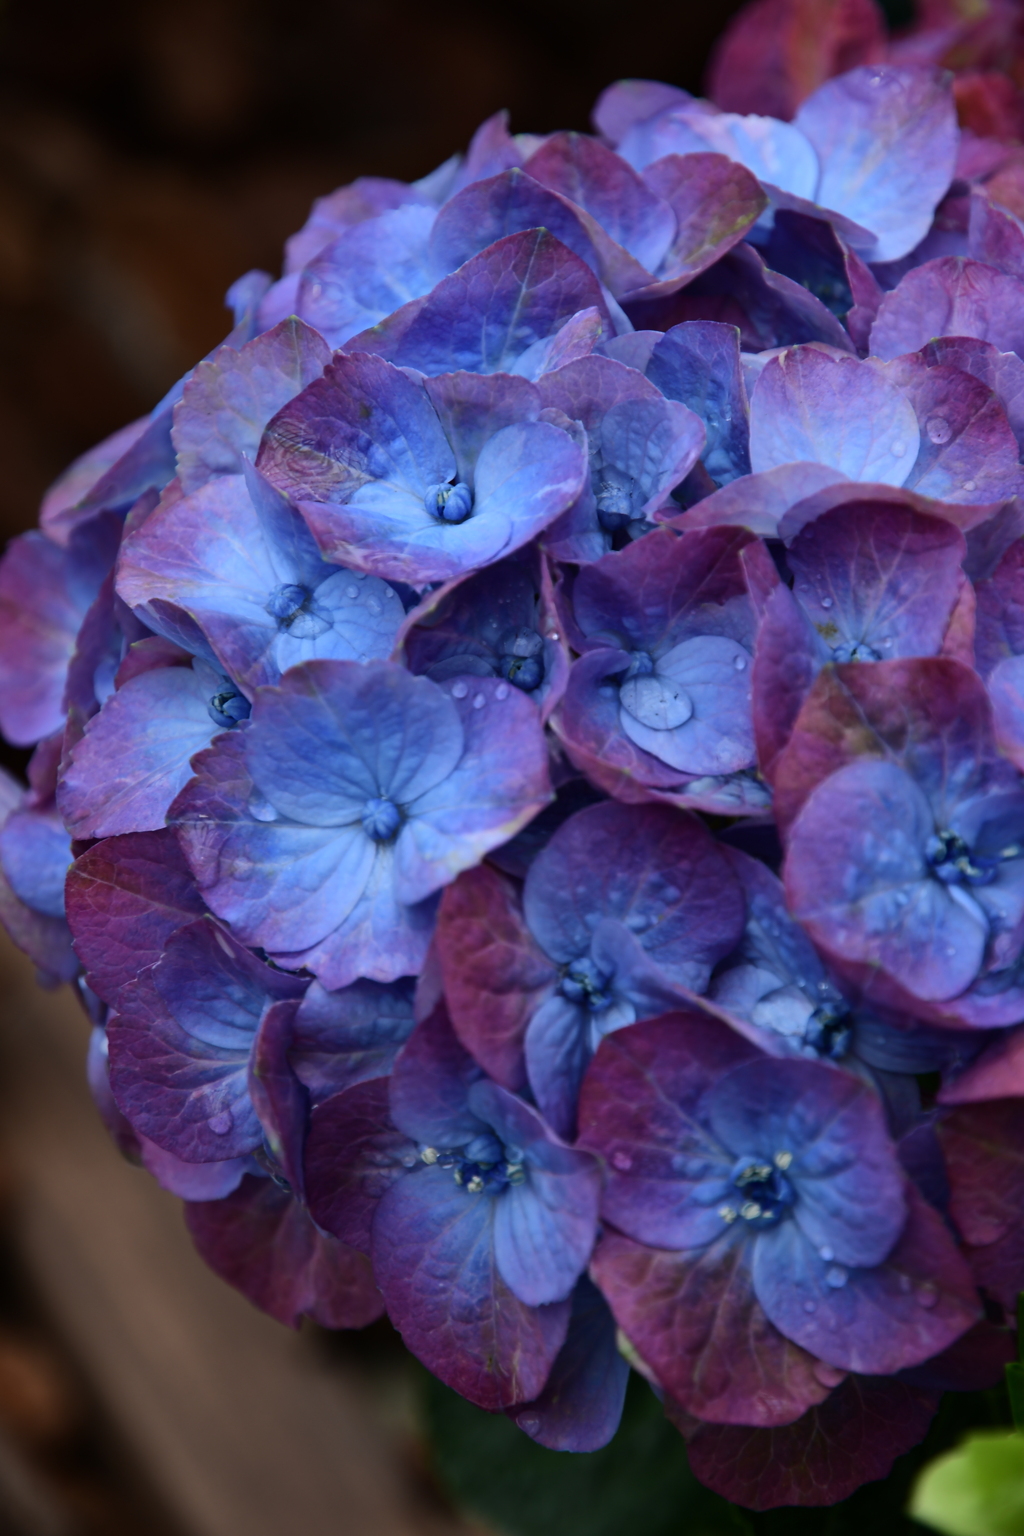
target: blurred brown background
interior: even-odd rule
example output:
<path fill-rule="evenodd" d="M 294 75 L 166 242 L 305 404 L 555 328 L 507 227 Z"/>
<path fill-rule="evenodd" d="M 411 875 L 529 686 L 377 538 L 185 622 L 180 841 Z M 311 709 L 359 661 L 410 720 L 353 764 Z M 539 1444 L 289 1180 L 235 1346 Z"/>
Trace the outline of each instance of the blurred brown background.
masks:
<path fill-rule="evenodd" d="M 655 76 L 698 91 L 709 47 L 738 0 L 650 0 L 637 11 L 618 0 L 525 0 L 499 6 L 474 0 L 141 0 L 0 0 L 0 534 L 8 535 L 34 523 L 40 493 L 68 460 L 117 426 L 147 410 L 172 382 L 227 331 L 221 296 L 234 278 L 255 265 L 277 273 L 283 239 L 301 224 L 312 198 L 363 173 L 414 179 L 466 144 L 476 124 L 502 106 L 510 109 L 513 131 L 588 126 L 589 109 L 603 85 L 623 75 Z"/>
<path fill-rule="evenodd" d="M 656 76 L 699 91 L 708 50 L 739 0 L 650 0 L 638 9 L 613 0 L 528 0 L 497 6 L 474 0 L 92 0 L 0 0 L 0 541 L 34 523 L 41 492 L 73 456 L 152 405 L 229 328 L 221 297 L 235 277 L 257 265 L 277 274 L 283 240 L 302 223 L 312 198 L 363 173 L 414 179 L 465 145 L 480 120 L 507 106 L 514 131 L 582 127 L 602 86 L 623 75 Z M 83 1081 L 86 1026 L 70 993 L 41 994 L 26 962 L 0 937 L 0 1536 L 455 1536 L 466 1529 L 431 1485 L 416 1438 L 409 1377 L 400 1352 L 379 1327 L 368 1340 L 288 1335 L 204 1270 L 185 1237 L 177 1202 L 119 1159 L 94 1112 Z"/>

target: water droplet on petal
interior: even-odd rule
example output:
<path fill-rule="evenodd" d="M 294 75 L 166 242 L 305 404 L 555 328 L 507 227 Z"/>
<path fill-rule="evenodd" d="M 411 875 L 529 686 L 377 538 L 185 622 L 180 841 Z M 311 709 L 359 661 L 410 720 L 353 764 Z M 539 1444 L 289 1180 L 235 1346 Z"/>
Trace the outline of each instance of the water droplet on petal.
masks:
<path fill-rule="evenodd" d="M 804 1312 L 811 1316 L 816 1310 L 816 1303 L 812 1300 L 809 1299 L 804 1301 L 803 1306 Z"/>
<path fill-rule="evenodd" d="M 822 1245 L 819 1249 L 819 1257 L 825 1262 L 831 1262 L 834 1258 L 834 1250 L 827 1245 Z"/>
<path fill-rule="evenodd" d="M 833 605 L 833 598 L 826 596 L 821 599 L 821 606 L 825 609 L 830 609 Z"/>
<path fill-rule="evenodd" d="M 354 599 L 358 597 L 358 589 L 355 585 L 351 585 L 346 588 L 345 595 L 350 599 Z"/>
<path fill-rule="evenodd" d="M 480 710 L 486 705 L 486 699 L 484 693 L 478 693 L 473 697 L 472 705 L 475 710 Z"/>
<path fill-rule="evenodd" d="M 933 416 L 926 421 L 926 433 L 933 444 L 940 445 L 949 441 L 952 435 L 952 429 L 948 420 L 941 416 Z"/>
<path fill-rule="evenodd" d="M 613 1166 L 622 1171 L 628 1171 L 632 1166 L 632 1159 L 630 1154 L 620 1150 L 613 1153 L 611 1159 Z"/>
<path fill-rule="evenodd" d="M 457 699 L 464 699 L 468 694 L 468 685 L 464 682 L 460 680 L 453 684 L 451 692 L 453 697 Z"/>
<path fill-rule="evenodd" d="M 509 695 L 509 687 L 504 683 L 500 683 L 495 690 L 495 698 L 499 701 L 505 700 Z"/>
<path fill-rule="evenodd" d="M 212 1133 L 218 1136 L 228 1135 L 233 1126 L 233 1118 L 230 1110 L 224 1110 L 210 1118 L 208 1124 Z"/>
<path fill-rule="evenodd" d="M 972 480 L 965 480 L 963 489 L 968 492 L 973 492 L 976 488 L 976 483 Z"/>
<path fill-rule="evenodd" d="M 827 1271 L 825 1276 L 826 1282 L 830 1287 L 838 1289 L 845 1285 L 848 1279 L 848 1272 L 846 1268 L 841 1265 L 832 1265 Z"/>
<path fill-rule="evenodd" d="M 734 668 L 740 672 L 744 671 L 746 667 L 746 662 L 745 658 L 741 656 L 737 656 L 734 660 Z"/>

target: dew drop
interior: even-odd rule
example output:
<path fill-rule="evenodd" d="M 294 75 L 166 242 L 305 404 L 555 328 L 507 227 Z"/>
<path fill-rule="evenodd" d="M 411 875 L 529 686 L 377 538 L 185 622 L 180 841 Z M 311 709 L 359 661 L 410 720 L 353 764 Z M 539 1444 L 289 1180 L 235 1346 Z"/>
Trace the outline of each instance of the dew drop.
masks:
<path fill-rule="evenodd" d="M 452 687 L 452 696 L 457 699 L 464 699 L 468 694 L 468 685 L 464 682 L 460 680 L 455 682 Z"/>
<path fill-rule="evenodd" d="M 350 585 L 346 590 L 345 595 L 350 599 L 355 599 L 358 595 L 358 588 L 354 585 Z"/>
<path fill-rule="evenodd" d="M 976 483 L 972 480 L 965 480 L 963 489 L 968 492 L 973 492 L 976 488 Z"/>
<path fill-rule="evenodd" d="M 821 605 L 825 610 L 830 609 L 833 605 L 833 598 L 826 596 L 821 599 Z"/>
<path fill-rule="evenodd" d="M 916 1293 L 916 1299 L 921 1306 L 931 1310 L 938 1302 L 938 1292 L 936 1287 L 933 1283 L 926 1281 L 919 1286 Z"/>
<path fill-rule="evenodd" d="M 558 632 L 552 631 L 548 633 L 547 638 L 553 641 L 558 641 L 560 637 Z"/>
<path fill-rule="evenodd" d="M 826 1263 L 831 1262 L 835 1257 L 833 1249 L 827 1245 L 824 1245 L 819 1248 L 819 1257 Z"/>
<path fill-rule="evenodd" d="M 632 1159 L 630 1155 L 620 1150 L 613 1153 L 611 1159 L 612 1165 L 621 1171 L 628 1171 L 632 1166 Z"/>
<path fill-rule="evenodd" d="M 816 1303 L 812 1300 L 809 1299 L 804 1301 L 803 1306 L 804 1312 L 811 1316 L 816 1310 Z"/>
<path fill-rule="evenodd" d="M 208 1122 L 210 1131 L 217 1136 L 225 1136 L 230 1132 L 233 1126 L 233 1118 L 230 1111 L 224 1110 L 212 1117 Z"/>
<path fill-rule="evenodd" d="M 739 672 L 746 670 L 746 659 L 738 655 L 734 660 L 734 668 Z"/>
<path fill-rule="evenodd" d="M 952 435 L 952 429 L 948 420 L 941 416 L 933 416 L 926 421 L 926 430 L 928 437 L 933 444 L 940 445 L 949 441 Z"/>
<path fill-rule="evenodd" d="M 499 701 L 505 700 L 509 695 L 509 687 L 504 683 L 499 683 L 495 690 L 495 698 Z"/>
<path fill-rule="evenodd" d="M 473 697 L 472 705 L 475 710 L 479 710 L 485 707 L 486 701 L 485 695 L 482 693 L 478 693 Z"/>
<path fill-rule="evenodd" d="M 841 1265 L 832 1265 L 827 1271 L 825 1277 L 826 1283 L 832 1288 L 838 1289 L 845 1285 L 848 1279 L 848 1272 L 846 1268 Z"/>

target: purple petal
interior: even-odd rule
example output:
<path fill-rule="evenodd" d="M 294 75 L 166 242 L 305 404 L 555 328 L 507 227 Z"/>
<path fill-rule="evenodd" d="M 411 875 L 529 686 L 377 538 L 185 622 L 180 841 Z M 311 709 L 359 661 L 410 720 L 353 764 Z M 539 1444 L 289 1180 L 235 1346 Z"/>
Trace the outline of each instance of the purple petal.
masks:
<path fill-rule="evenodd" d="M 809 1506 L 831 1505 L 848 1497 L 863 1483 L 886 1477 L 897 1457 L 920 1443 L 935 1413 L 939 1400 L 934 1392 L 884 1378 L 859 1376 L 847 1378 L 821 1405 L 815 1406 L 790 1425 L 769 1429 L 703 1424 L 688 1441 L 687 1452 L 693 1474 L 711 1490 L 746 1508 L 762 1511 L 790 1505 Z"/>
<path fill-rule="evenodd" d="M 76 636 L 115 556 L 121 520 L 107 513 L 75 531 L 65 549 L 34 530 L 11 541 L 0 565 L 0 729 L 14 745 L 30 745 L 60 728 L 64 717 L 63 700 L 68 667 L 75 647 Z"/>
<path fill-rule="evenodd" d="M 927 366 L 920 358 L 900 358 L 887 366 L 886 375 L 899 385 L 915 410 L 921 427 L 920 451 L 904 482 L 907 488 L 940 501 L 981 504 L 1006 500 L 1024 488 L 1024 478 L 1019 463 L 1019 445 L 1002 407 L 986 384 L 961 369 L 945 365 Z"/>
<path fill-rule="evenodd" d="M 247 1176 L 237 1190 L 222 1200 L 189 1202 L 185 1209 L 186 1223 L 200 1256 L 219 1276 L 244 1294 L 252 1303 L 288 1327 L 298 1328 L 304 1314 L 327 1328 L 364 1327 L 382 1314 L 383 1304 L 366 1257 L 318 1230 L 297 1200 L 268 1178 Z"/>
<path fill-rule="evenodd" d="M 697 1107 L 707 1087 L 722 1073 L 754 1057 L 757 1071 L 766 1065 L 753 1046 L 721 1024 L 694 1013 L 672 1013 L 606 1036 L 589 1068 L 579 1103 L 580 1143 L 600 1153 L 609 1168 L 602 1208 L 605 1217 L 633 1238 L 660 1248 L 693 1248 L 719 1236 L 724 1225 L 716 1207 L 728 1188 L 732 1161 L 697 1118 Z"/>
<path fill-rule="evenodd" d="M 391 1122 L 387 1078 L 378 1078 L 357 1084 L 321 1102 L 312 1112 L 304 1157 L 305 1186 L 310 1211 L 318 1226 L 360 1251 L 369 1253 L 373 1217 L 382 1195 L 418 1161 L 415 1145 Z"/>
<path fill-rule="evenodd" d="M 740 361 L 739 335 L 735 327 L 708 321 L 694 321 L 675 326 L 656 341 L 645 371 L 649 379 L 670 399 L 680 401 L 696 413 L 704 424 L 707 437 L 701 459 L 711 478 L 721 485 L 750 472 L 748 443 L 749 410 Z"/>
<path fill-rule="evenodd" d="M 440 281 L 426 299 L 404 307 L 372 330 L 351 338 L 349 350 L 375 352 L 401 367 L 411 367 L 429 376 L 461 369 L 479 373 L 508 372 L 526 347 L 546 338 L 580 310 L 595 307 L 607 321 L 608 312 L 597 277 L 584 262 L 548 231 L 534 229 L 505 236 L 463 264 L 456 272 Z"/>
<path fill-rule="evenodd" d="M 885 360 L 920 350 L 935 337 L 973 337 L 993 344 L 1000 349 L 1024 355 L 1024 282 L 981 263 L 958 257 L 943 257 L 912 269 L 882 303 L 870 337 L 871 353 Z"/>
<path fill-rule="evenodd" d="M 391 1109 L 394 1122 L 401 1131 L 415 1140 L 439 1148 L 460 1147 L 481 1132 L 484 1123 L 469 1101 L 469 1088 L 483 1076 L 480 1068 L 456 1037 L 442 1005 L 419 1023 L 396 1060 L 390 1081 Z"/>
<path fill-rule="evenodd" d="M 493 1230 L 496 1200 L 469 1194 L 452 1180 L 451 1173 L 436 1166 L 423 1168 L 396 1182 L 380 1201 L 373 1227 L 373 1267 L 390 1316 L 409 1349 L 442 1380 L 478 1406 L 492 1411 L 539 1396 L 567 1333 L 571 1304 L 565 1301 L 534 1308 L 521 1303 L 502 1278 L 495 1261 Z"/>
<path fill-rule="evenodd" d="M 543 185 L 569 199 L 591 216 L 610 239 L 625 250 L 649 273 L 657 272 L 677 233 L 672 210 L 623 159 L 592 138 L 576 133 L 553 133 L 525 165 L 528 174 Z"/>
<path fill-rule="evenodd" d="M 843 478 L 834 468 L 818 463 L 786 463 L 756 475 L 746 475 L 732 481 L 685 512 L 668 519 L 670 526 L 686 531 L 720 527 L 739 527 L 765 538 L 778 538 L 781 519 L 792 508 L 818 492 L 833 486 Z"/>
<path fill-rule="evenodd" d="M 174 412 L 172 439 L 177 455 L 177 472 L 187 495 L 218 474 L 240 475 L 245 458 L 254 459 L 265 425 L 285 404 L 322 373 L 331 358 L 331 349 L 320 334 L 294 315 L 237 350 L 225 344 L 196 367 Z"/>
<path fill-rule="evenodd" d="M 542 1393 L 532 1401 L 505 1411 L 530 1438 L 550 1449 L 586 1452 L 600 1449 L 611 1440 L 619 1425 L 630 1369 L 617 1347 L 615 1322 L 601 1294 L 584 1275 L 573 1293 L 569 1332 Z"/>
<path fill-rule="evenodd" d="M 5 878 L 18 900 L 43 917 L 63 919 L 65 915 L 65 880 L 72 859 L 69 836 L 58 815 L 52 811 L 42 811 L 29 807 L 13 810 L 4 821 L 0 833 L 0 864 Z"/>
<path fill-rule="evenodd" d="M 701 1108 L 716 1136 L 737 1158 L 753 1154 L 770 1163 L 780 1152 L 791 1156 L 785 1173 L 796 1194 L 792 1220 L 816 1252 L 828 1252 L 843 1265 L 873 1265 L 883 1260 L 898 1239 L 906 1218 L 902 1172 L 887 1130 L 882 1102 L 865 1083 L 834 1068 L 809 1061 L 779 1060 L 741 1064 L 721 1077 L 706 1094 Z"/>
<path fill-rule="evenodd" d="M 589 950 L 593 921 L 597 916 L 614 917 L 632 929 L 649 956 L 670 980 L 698 991 L 705 985 L 711 966 L 734 946 L 743 925 L 742 896 L 735 879 L 714 842 L 696 820 L 664 806 L 634 807 L 604 804 L 579 812 L 563 825 L 531 866 L 525 886 L 524 905 L 528 926 L 548 954 L 559 964 L 574 961 Z M 593 862 L 595 844 L 603 850 L 600 865 Z"/>
<path fill-rule="evenodd" d="M 592 113 L 592 121 L 599 131 L 613 145 L 618 143 L 634 123 L 644 122 L 670 107 L 693 100 L 689 93 L 677 87 L 659 82 L 639 79 L 622 79 L 607 87 L 599 97 Z"/>
<path fill-rule="evenodd" d="M 482 1081 L 470 1088 L 470 1104 L 505 1144 L 522 1149 L 527 1178 L 494 1197 L 494 1253 L 498 1271 L 515 1295 L 527 1305 L 541 1306 L 569 1296 L 590 1258 L 596 1237 L 601 1181 L 598 1162 L 589 1152 L 573 1149 L 555 1141 L 535 1109 L 497 1085 Z"/>
<path fill-rule="evenodd" d="M 919 1363 L 947 1347 L 979 1318 L 980 1308 L 971 1274 L 940 1217 L 908 1184 L 909 1217 L 902 1237 L 884 1262 L 870 1269 L 851 1269 L 822 1260 L 794 1221 L 759 1234 L 753 1251 L 753 1280 L 757 1298 L 777 1328 L 829 1365 L 866 1374 L 887 1374 Z"/>
<path fill-rule="evenodd" d="M 608 1229 L 597 1248 L 591 1271 L 625 1335 L 663 1388 L 691 1414 L 717 1423 L 786 1424 L 826 1397 L 834 1380 L 820 1380 L 814 1358 L 782 1336 L 768 1320 L 754 1295 L 744 1242 L 729 1232 L 708 1247 L 686 1252 L 659 1252 Z"/>
<path fill-rule="evenodd" d="M 555 195 L 564 189 L 556 185 L 552 192 L 542 177 L 514 168 L 486 180 L 473 181 L 445 203 L 437 219 L 429 244 L 433 263 L 439 273 L 451 273 L 504 237 L 544 228 L 590 268 L 597 270 L 597 256 L 586 224 L 565 197 Z"/>
<path fill-rule="evenodd" d="M 958 1107 L 942 1118 L 937 1127 L 946 1161 L 951 1187 L 950 1216 L 968 1246 L 967 1254 L 976 1282 L 998 1300 L 1012 1318 L 1024 1283 L 1024 1134 L 1022 1125 L 1020 1097 Z"/>
<path fill-rule="evenodd" d="M 557 972 L 527 929 L 520 905 L 510 881 L 485 864 L 465 872 L 445 891 L 439 911 L 436 939 L 447 1001 L 455 1031 L 465 1047 L 495 1080 L 515 1092 L 526 1084 L 522 1042 L 530 1019 L 555 981 Z"/>
<path fill-rule="evenodd" d="M 989 931 L 980 909 L 961 904 L 927 869 L 923 849 L 936 827 L 931 807 L 918 785 L 897 765 L 875 759 L 852 763 L 831 776 L 812 793 L 791 830 L 786 867 L 787 896 L 794 914 L 824 950 L 848 960 L 881 966 L 917 997 L 940 1000 L 951 998 L 968 987 L 979 971 Z"/>
<path fill-rule="evenodd" d="M 116 1006 L 119 990 L 159 959 L 172 932 L 202 916 L 205 908 L 173 831 L 133 834 L 103 841 L 82 854 L 68 872 L 66 894 L 68 919 L 90 986 L 105 1001 Z"/>
<path fill-rule="evenodd" d="M 914 409 L 896 386 L 883 378 L 875 368 L 845 354 L 830 354 L 819 347 L 807 346 L 788 350 L 768 361 L 751 395 L 750 455 L 755 474 L 792 462 L 821 462 L 848 479 L 902 485 L 916 460 L 919 434 Z"/>
<path fill-rule="evenodd" d="M 870 259 L 882 262 L 897 260 L 912 251 L 929 231 L 934 210 L 953 179 L 958 140 L 956 115 L 949 78 L 940 72 L 911 66 L 872 65 L 855 68 L 824 84 L 801 106 L 794 121 L 816 150 L 822 169 L 815 200 L 870 230 L 878 238 Z"/>
<path fill-rule="evenodd" d="M 208 710 L 211 683 L 189 668 L 173 666 L 147 672 L 126 682 L 88 723 L 84 737 L 73 750 L 63 772 L 59 792 L 59 805 L 74 838 L 85 838 L 154 830 L 164 826 L 169 805 L 192 776 L 191 757 L 208 746 L 218 729 Z"/>
<path fill-rule="evenodd" d="M 321 334 L 330 349 L 341 347 L 356 334 L 376 324 L 403 305 L 426 295 L 445 266 L 437 267 L 430 257 L 429 240 L 436 216 L 435 209 L 410 202 L 346 230 L 306 265 L 299 279 L 294 306 L 297 313 Z"/>
<path fill-rule="evenodd" d="M 389 1075 L 395 1057 L 414 1026 L 410 982 L 401 982 L 387 986 L 364 980 L 336 992 L 327 992 L 319 982 L 314 982 L 304 997 L 294 1023 L 290 1059 L 298 1078 L 309 1089 L 313 1104 L 363 1081 Z"/>

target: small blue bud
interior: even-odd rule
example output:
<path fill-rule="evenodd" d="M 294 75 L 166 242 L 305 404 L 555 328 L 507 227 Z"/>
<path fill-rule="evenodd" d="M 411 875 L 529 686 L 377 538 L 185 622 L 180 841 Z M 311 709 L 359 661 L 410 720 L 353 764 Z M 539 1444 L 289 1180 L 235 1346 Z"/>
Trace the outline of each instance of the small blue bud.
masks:
<path fill-rule="evenodd" d="M 319 637 L 333 627 L 333 619 L 316 603 L 314 593 L 310 588 L 296 584 L 284 584 L 272 591 L 264 610 L 276 619 L 279 630 L 299 639 L 310 639 Z"/>
<path fill-rule="evenodd" d="M 215 724 L 225 729 L 230 729 L 236 726 L 240 721 L 248 718 L 251 712 L 251 703 L 233 685 L 226 681 L 224 688 L 210 698 L 207 703 L 208 714 Z"/>
<path fill-rule="evenodd" d="M 428 512 L 449 524 L 460 524 L 469 517 L 473 509 L 473 494 L 471 489 L 464 481 L 453 484 L 436 484 L 428 488 L 424 498 L 424 504 Z"/>
<path fill-rule="evenodd" d="M 376 842 L 385 842 L 391 840 L 397 832 L 402 820 L 401 810 L 390 800 L 385 798 L 375 798 L 367 801 L 363 808 L 361 820 L 366 834 Z"/>

